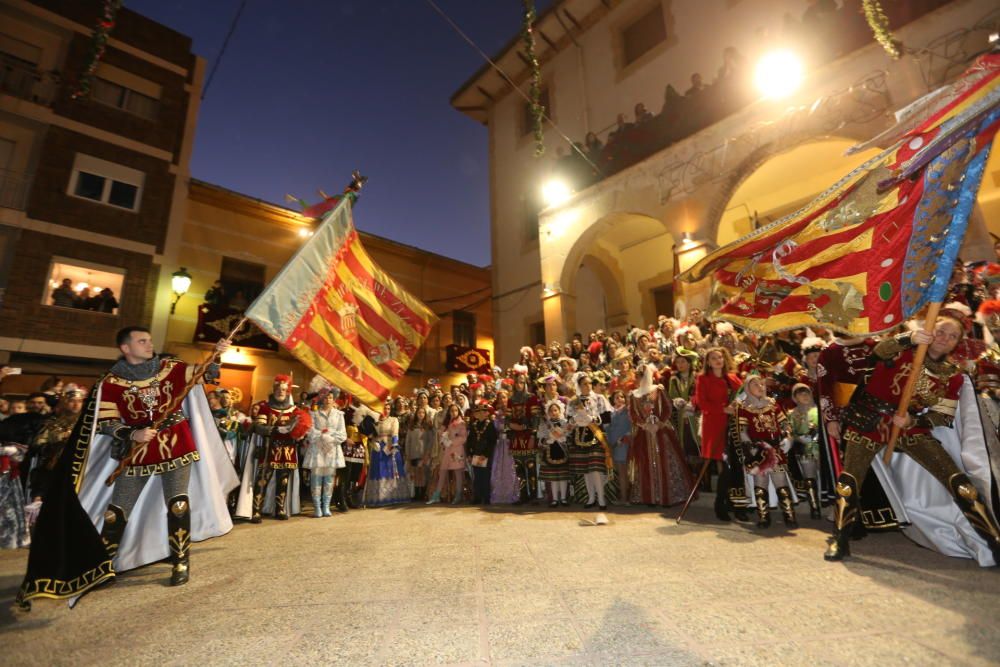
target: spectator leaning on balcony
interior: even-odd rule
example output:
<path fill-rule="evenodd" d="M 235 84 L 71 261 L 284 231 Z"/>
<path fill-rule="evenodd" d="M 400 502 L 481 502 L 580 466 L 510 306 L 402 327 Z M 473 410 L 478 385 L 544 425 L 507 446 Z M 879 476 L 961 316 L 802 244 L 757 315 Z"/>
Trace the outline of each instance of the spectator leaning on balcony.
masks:
<path fill-rule="evenodd" d="M 651 121 L 653 118 L 653 114 L 648 111 L 642 102 L 640 102 L 635 105 L 634 110 L 636 124 L 642 124 Z"/>
<path fill-rule="evenodd" d="M 71 280 L 67 278 L 62 281 L 61 285 L 52 292 L 52 305 L 57 306 L 71 308 L 75 306 L 75 302 L 76 296 L 72 289 Z"/>
<path fill-rule="evenodd" d="M 685 97 L 691 97 L 696 95 L 705 91 L 705 86 L 704 86 L 701 74 L 697 73 L 693 73 L 691 76 L 691 86 L 685 93 Z"/>

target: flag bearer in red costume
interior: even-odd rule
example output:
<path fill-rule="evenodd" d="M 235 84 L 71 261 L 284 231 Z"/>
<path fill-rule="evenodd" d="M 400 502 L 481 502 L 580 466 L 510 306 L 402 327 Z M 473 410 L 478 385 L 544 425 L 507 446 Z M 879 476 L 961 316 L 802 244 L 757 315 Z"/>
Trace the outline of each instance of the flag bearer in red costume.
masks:
<path fill-rule="evenodd" d="M 255 404 L 251 409 L 251 419 L 253 423 L 254 435 L 259 437 L 256 444 L 257 472 L 254 490 L 252 523 L 261 523 L 265 495 L 271 479 L 275 478 L 275 500 L 274 519 L 288 520 L 288 506 L 293 498 L 288 495 L 290 477 L 298 470 L 298 443 L 308 432 L 311 426 L 311 418 L 308 411 L 295 405 L 292 395 L 292 381 L 289 375 L 277 375 L 274 379 L 273 390 L 268 399 Z M 293 491 L 293 496 L 297 499 L 297 493 Z"/>
<path fill-rule="evenodd" d="M 875 346 L 873 351 L 879 361 L 868 383 L 855 392 L 842 417 L 846 447 L 844 467 L 836 488 L 838 498 L 834 536 L 825 554 L 825 559 L 836 561 L 850 555 L 850 528 L 858 520 L 860 483 L 877 453 L 886 445 L 892 424 L 902 428 L 896 451 L 907 454 L 932 475 L 948 490 L 964 516 L 994 554 L 994 560 L 1000 559 L 1000 528 L 976 487 L 932 433 L 934 426 L 952 426 L 964 380 L 959 368 L 947 359 L 964 335 L 962 323 L 949 317 L 939 317 L 932 333 L 921 330 L 885 339 Z M 895 415 L 906 377 L 912 369 L 915 345 L 928 344 L 927 354 L 906 416 Z"/>
<path fill-rule="evenodd" d="M 745 453 L 744 458 L 745 472 L 753 477 L 755 501 L 758 517 L 758 527 L 765 528 L 770 526 L 769 501 L 769 481 L 774 485 L 785 524 L 793 528 L 798 527 L 787 471 L 787 451 L 792 447 L 786 414 L 774 398 L 767 396 L 766 380 L 758 375 L 749 375 L 744 382 L 745 395 L 735 402 L 735 417 L 740 440 Z"/>

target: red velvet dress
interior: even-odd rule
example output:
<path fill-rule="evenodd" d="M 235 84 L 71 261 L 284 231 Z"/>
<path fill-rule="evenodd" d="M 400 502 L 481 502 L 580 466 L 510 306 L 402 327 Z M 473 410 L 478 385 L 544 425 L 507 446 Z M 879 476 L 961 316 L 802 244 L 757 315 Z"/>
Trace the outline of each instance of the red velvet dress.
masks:
<path fill-rule="evenodd" d="M 628 395 L 628 410 L 632 425 L 632 441 L 629 450 L 629 467 L 634 473 L 634 481 L 630 501 L 667 506 L 684 502 L 691 490 L 694 480 L 686 462 L 671 421 L 671 403 L 664 390 L 658 388 L 643 396 Z"/>
<path fill-rule="evenodd" d="M 704 459 L 722 460 L 727 440 L 728 416 L 725 411 L 735 391 L 739 389 L 741 383 L 737 375 L 729 373 L 721 379 L 710 372 L 697 376 L 692 404 L 702 412 L 701 433 L 701 454 Z"/>

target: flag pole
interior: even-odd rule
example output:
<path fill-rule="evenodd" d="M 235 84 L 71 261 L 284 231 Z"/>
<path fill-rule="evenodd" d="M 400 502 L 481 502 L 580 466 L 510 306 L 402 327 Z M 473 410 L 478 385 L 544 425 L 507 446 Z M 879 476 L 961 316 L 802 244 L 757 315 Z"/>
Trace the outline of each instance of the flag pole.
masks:
<path fill-rule="evenodd" d="M 919 378 L 928 347 L 926 343 L 917 346 L 913 360 L 913 364 L 908 375 L 895 416 L 905 417 L 908 415 L 908 410 L 917 379 Z M 935 325 L 942 303 L 938 301 L 930 304 L 925 317 L 924 330 L 928 333 L 933 333 Z M 882 460 L 886 465 L 890 464 L 892 454 L 901 431 L 900 427 L 893 424 L 889 440 Z"/>
<path fill-rule="evenodd" d="M 676 524 L 680 524 L 685 514 L 698 490 L 698 488 L 705 476 L 712 461 L 712 459 L 706 459 L 699 474 L 694 482 L 693 487 L 681 511 L 676 520 Z"/>

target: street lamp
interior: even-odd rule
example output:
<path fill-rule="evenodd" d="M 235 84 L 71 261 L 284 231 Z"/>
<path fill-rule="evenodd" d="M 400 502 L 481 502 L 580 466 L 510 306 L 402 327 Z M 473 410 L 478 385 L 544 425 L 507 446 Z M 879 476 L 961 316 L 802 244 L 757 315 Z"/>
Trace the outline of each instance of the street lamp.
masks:
<path fill-rule="evenodd" d="M 569 200 L 573 193 L 571 188 L 564 180 L 557 178 L 553 178 L 544 183 L 542 190 L 542 194 L 547 207 L 551 207 L 558 206 Z"/>
<path fill-rule="evenodd" d="M 192 277 L 187 271 L 185 267 L 181 267 L 180 269 L 172 274 L 171 284 L 174 296 L 171 307 L 170 313 L 174 314 L 177 303 L 182 296 L 187 293 L 191 285 Z"/>
<path fill-rule="evenodd" d="M 754 77 L 757 88 L 766 98 L 777 99 L 784 98 L 796 91 L 801 84 L 803 77 L 803 67 L 801 62 L 795 54 L 788 50 L 777 50 L 764 55 L 757 63 Z"/>

